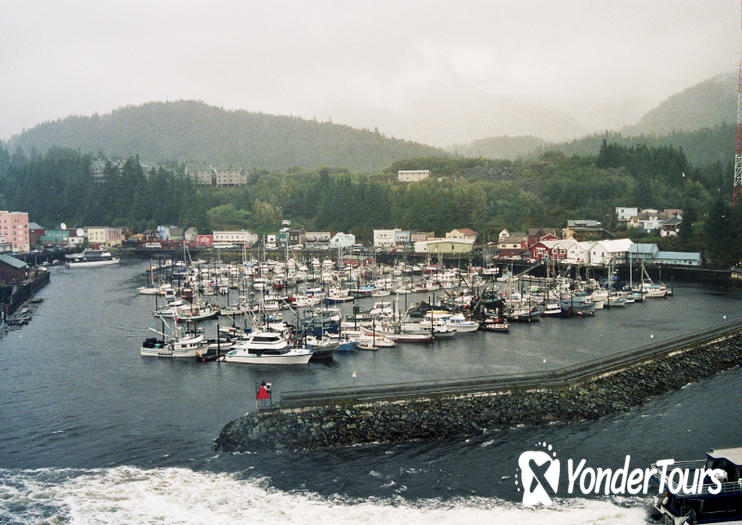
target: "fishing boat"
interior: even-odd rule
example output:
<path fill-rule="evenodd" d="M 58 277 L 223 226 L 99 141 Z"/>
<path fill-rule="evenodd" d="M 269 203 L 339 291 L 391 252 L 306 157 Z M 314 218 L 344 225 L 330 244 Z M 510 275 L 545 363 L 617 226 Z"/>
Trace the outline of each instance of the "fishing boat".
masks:
<path fill-rule="evenodd" d="M 95 267 L 120 263 L 120 258 L 114 258 L 110 252 L 102 250 L 85 249 L 81 253 L 69 255 L 66 255 L 66 266 L 70 268 L 77 267 Z"/>
<path fill-rule="evenodd" d="M 499 332 L 508 332 L 510 327 L 509 323 L 505 320 L 495 316 L 485 318 L 482 324 L 482 328 L 486 331 Z"/>
<path fill-rule="evenodd" d="M 221 357 L 221 361 L 257 365 L 286 365 L 307 364 L 313 355 L 311 350 L 304 348 L 291 349 L 286 339 L 276 332 L 254 332 L 247 335 L 246 339 L 236 343 L 232 350 Z"/>

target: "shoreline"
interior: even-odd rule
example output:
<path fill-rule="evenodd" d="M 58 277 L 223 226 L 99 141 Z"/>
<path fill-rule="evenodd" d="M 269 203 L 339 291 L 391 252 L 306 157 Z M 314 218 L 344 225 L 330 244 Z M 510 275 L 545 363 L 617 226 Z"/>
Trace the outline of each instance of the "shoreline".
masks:
<path fill-rule="evenodd" d="M 562 387 L 534 387 L 494 393 L 473 391 L 465 394 L 426 396 L 406 400 L 369 402 L 364 404 L 338 403 L 330 406 L 299 408 L 282 408 L 245 415 L 226 424 L 213 444 L 216 450 L 228 452 L 291 450 L 305 450 L 376 443 L 395 444 L 417 440 L 442 439 L 478 435 L 486 431 L 523 425 L 531 427 L 552 423 L 567 423 L 594 419 L 627 411 L 644 403 L 652 397 L 676 390 L 722 371 L 742 365 L 742 334 L 729 337 L 662 355 Z"/>

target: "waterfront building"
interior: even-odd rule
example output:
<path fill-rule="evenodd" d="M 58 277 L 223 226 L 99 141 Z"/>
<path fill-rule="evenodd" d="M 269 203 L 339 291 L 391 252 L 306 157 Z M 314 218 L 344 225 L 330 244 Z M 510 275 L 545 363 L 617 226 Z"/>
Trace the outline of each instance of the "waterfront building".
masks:
<path fill-rule="evenodd" d="M 396 245 L 396 232 L 401 232 L 401 229 L 373 229 L 373 242 L 375 248 L 388 248 L 392 247 Z"/>
<path fill-rule="evenodd" d="M 27 212 L 12 212 L 4 210 L 0 212 L 0 243 L 10 243 L 13 252 L 26 252 L 30 251 L 29 222 Z"/>
<path fill-rule="evenodd" d="M 634 244 L 630 239 L 612 239 L 608 240 L 602 240 L 592 243 L 589 252 L 589 256 L 584 262 L 593 265 L 621 264 L 628 261 L 628 255 Z"/>
<path fill-rule="evenodd" d="M 429 240 L 435 238 L 435 232 L 428 232 L 410 231 L 410 242 L 413 244 L 417 242 Z"/>
<path fill-rule="evenodd" d="M 450 254 L 471 253 L 474 245 L 474 241 L 470 239 L 449 238 L 447 239 L 435 239 L 416 242 L 414 246 L 415 253 Z"/>
<path fill-rule="evenodd" d="M 69 241 L 70 236 L 68 230 L 51 230 L 47 229 L 40 239 L 41 243 L 45 245 L 66 245 Z"/>
<path fill-rule="evenodd" d="M 430 170 L 398 170 L 398 181 L 403 182 L 416 182 L 421 181 L 427 179 L 430 175 Z"/>
<path fill-rule="evenodd" d="M 2 254 L 0 257 L 0 283 L 6 284 L 22 282 L 26 278 L 28 270 L 28 265 L 24 262 L 7 254 Z"/>
<path fill-rule="evenodd" d="M 213 243 L 213 235 L 197 235 L 196 237 L 195 244 L 197 248 L 203 248 L 208 249 L 212 247 Z"/>
<path fill-rule="evenodd" d="M 534 244 L 540 241 L 545 240 L 558 240 L 559 238 L 558 234 L 556 229 L 550 228 L 529 228 L 527 232 L 528 242 L 529 247 Z"/>
<path fill-rule="evenodd" d="M 504 229 L 498 234 L 498 258 L 520 258 L 524 251 L 528 250 L 528 237 L 523 233 L 515 232 L 511 233 Z"/>
<path fill-rule="evenodd" d="M 396 246 L 406 246 L 410 244 L 411 240 L 411 235 L 410 231 L 406 230 L 395 230 L 395 234 L 394 238 Z"/>
<path fill-rule="evenodd" d="M 85 228 L 85 229 L 88 240 L 88 244 L 92 246 L 120 246 L 124 240 L 123 228 L 119 227 L 93 226 Z"/>
<path fill-rule="evenodd" d="M 645 262 L 653 262 L 655 255 L 659 252 L 658 246 L 654 243 L 632 243 L 632 244 L 629 250 L 629 254 L 632 262 L 644 261 Z M 627 258 L 623 262 L 628 262 L 628 255 Z"/>
<path fill-rule="evenodd" d="M 348 248 L 356 244 L 355 234 L 347 234 L 342 232 L 338 232 L 330 239 L 329 244 L 330 248 L 334 249 L 341 248 Z"/>
<path fill-rule="evenodd" d="M 257 242 L 258 238 L 257 235 L 245 230 L 238 231 L 214 231 L 212 234 L 212 244 L 228 244 L 251 245 Z"/>
<path fill-rule="evenodd" d="M 682 252 L 658 251 L 654 254 L 653 261 L 655 264 L 664 265 L 695 266 L 700 266 L 702 262 L 701 254 L 697 252 Z"/>
<path fill-rule="evenodd" d="M 29 228 L 29 240 L 30 246 L 38 246 L 41 241 L 41 237 L 45 234 L 46 230 L 40 225 L 34 222 L 30 222 L 28 226 Z"/>
<path fill-rule="evenodd" d="M 305 247 L 308 249 L 329 249 L 332 237 L 332 232 L 327 231 L 321 232 L 310 232 L 308 231 L 304 233 Z"/>

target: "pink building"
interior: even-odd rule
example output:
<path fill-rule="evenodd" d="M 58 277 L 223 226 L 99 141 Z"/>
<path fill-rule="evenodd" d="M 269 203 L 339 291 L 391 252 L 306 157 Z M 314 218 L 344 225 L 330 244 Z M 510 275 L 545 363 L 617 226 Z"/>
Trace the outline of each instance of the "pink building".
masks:
<path fill-rule="evenodd" d="M 0 244 L 9 243 L 13 251 L 18 252 L 26 252 L 30 251 L 29 223 L 27 212 L 10 212 L 0 210 Z"/>

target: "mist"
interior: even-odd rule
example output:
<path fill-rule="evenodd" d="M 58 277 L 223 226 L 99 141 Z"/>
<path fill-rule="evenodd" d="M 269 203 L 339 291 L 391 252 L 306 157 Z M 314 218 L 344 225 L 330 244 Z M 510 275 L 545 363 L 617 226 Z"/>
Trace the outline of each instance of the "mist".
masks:
<path fill-rule="evenodd" d="M 616 129 L 633 123 L 667 97 L 712 76 L 736 70 L 739 57 L 740 14 L 737 0 L 698 1 L 680 0 L 595 2 L 577 0 L 475 1 L 337 2 L 157 2 L 28 2 L 13 0 L 6 2 L 0 26 L 4 44 L 0 48 L 0 139 L 5 140 L 39 123 L 72 115 L 105 113 L 122 106 L 161 100 L 197 99 L 220 107 L 321 119 L 379 131 L 387 135 L 442 146 L 488 136 L 529 134 L 550 140 L 566 139 L 603 129 Z"/>

